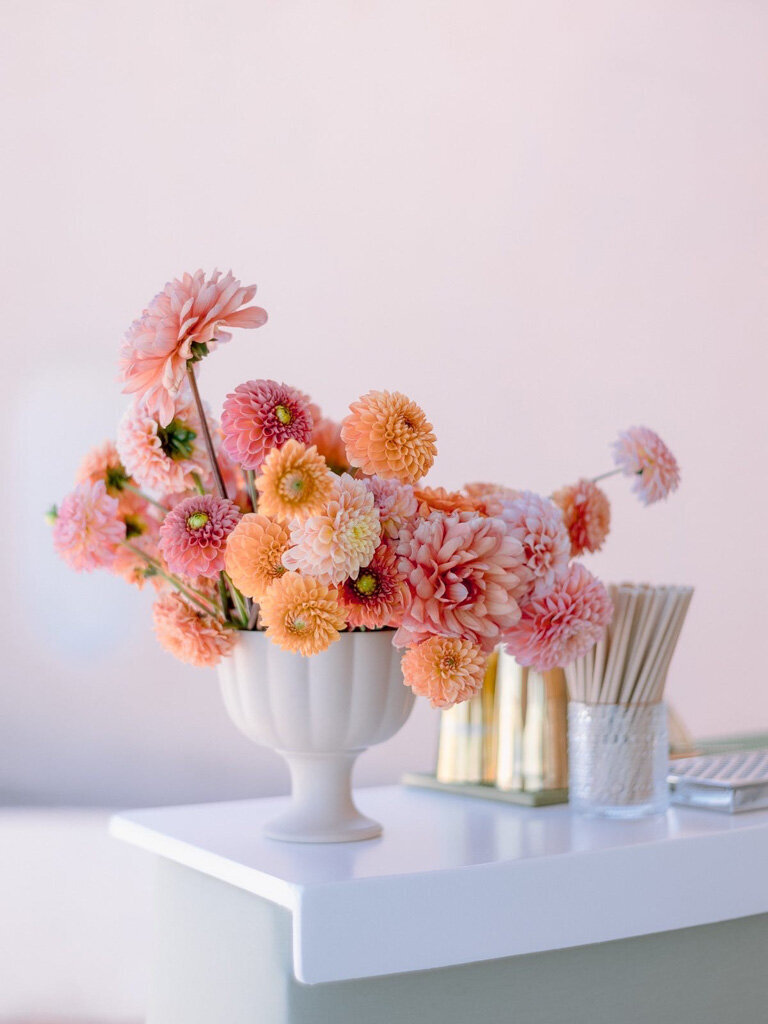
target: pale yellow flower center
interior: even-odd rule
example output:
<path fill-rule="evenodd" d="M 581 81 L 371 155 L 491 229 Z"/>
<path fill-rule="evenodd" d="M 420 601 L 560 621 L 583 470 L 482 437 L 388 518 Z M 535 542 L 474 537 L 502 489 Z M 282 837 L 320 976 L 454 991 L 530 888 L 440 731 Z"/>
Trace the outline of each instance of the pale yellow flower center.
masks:
<path fill-rule="evenodd" d="M 378 582 L 375 574 L 369 571 L 363 571 L 360 575 L 355 583 L 355 589 L 363 596 L 370 596 L 374 594 L 377 588 Z"/>
<path fill-rule="evenodd" d="M 300 499 L 303 495 L 308 481 L 300 471 L 295 471 L 286 474 L 280 481 L 280 491 L 286 500 L 293 501 Z"/>
<path fill-rule="evenodd" d="M 275 407 L 275 414 L 277 418 L 283 425 L 287 425 L 291 423 L 293 418 L 290 411 L 286 406 L 280 404 Z"/>
<path fill-rule="evenodd" d="M 200 511 L 188 516 L 187 523 L 190 529 L 195 530 L 201 529 L 208 523 L 209 519 L 208 515 L 204 512 Z"/>

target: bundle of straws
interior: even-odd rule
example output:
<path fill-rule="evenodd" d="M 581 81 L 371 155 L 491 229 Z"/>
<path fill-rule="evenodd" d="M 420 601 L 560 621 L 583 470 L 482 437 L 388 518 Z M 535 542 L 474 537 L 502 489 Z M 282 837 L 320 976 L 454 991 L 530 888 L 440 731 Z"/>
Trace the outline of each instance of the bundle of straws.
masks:
<path fill-rule="evenodd" d="M 614 606 L 614 615 L 602 639 L 584 656 L 574 662 L 565 669 L 570 699 L 581 703 L 633 705 L 658 703 L 662 698 L 668 670 L 693 594 L 693 587 L 671 586 L 656 586 L 624 583 L 608 587 Z"/>

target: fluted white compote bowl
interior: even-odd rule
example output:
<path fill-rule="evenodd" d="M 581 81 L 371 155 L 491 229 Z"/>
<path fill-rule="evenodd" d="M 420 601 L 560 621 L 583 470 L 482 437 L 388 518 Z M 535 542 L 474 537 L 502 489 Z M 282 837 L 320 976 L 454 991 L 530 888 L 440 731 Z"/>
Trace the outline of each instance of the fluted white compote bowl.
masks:
<path fill-rule="evenodd" d="M 292 797 L 289 809 L 266 825 L 265 834 L 274 839 L 298 842 L 347 842 L 380 836 L 383 826 L 359 813 L 352 798 L 351 775 L 356 758 L 365 748 L 389 739 L 404 725 L 413 707 L 414 694 L 402 681 L 401 652 L 393 647 L 391 630 L 345 633 L 323 653 L 308 657 L 283 651 L 262 632 L 242 632 L 231 656 L 220 663 L 219 672 L 225 707 L 238 729 L 256 743 L 276 749 L 286 760 L 291 773 Z"/>

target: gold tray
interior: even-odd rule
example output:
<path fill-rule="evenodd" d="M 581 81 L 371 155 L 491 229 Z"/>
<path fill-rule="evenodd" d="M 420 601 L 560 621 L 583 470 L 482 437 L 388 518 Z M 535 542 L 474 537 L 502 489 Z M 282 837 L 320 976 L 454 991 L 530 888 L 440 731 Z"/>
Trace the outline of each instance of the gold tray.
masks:
<path fill-rule="evenodd" d="M 529 791 L 500 789 L 491 784 L 481 783 L 443 783 L 438 781 L 434 774 L 426 773 L 405 773 L 400 781 L 406 786 L 440 791 L 452 794 L 501 802 L 522 806 L 534 807 L 568 803 L 568 789 L 556 789 Z"/>

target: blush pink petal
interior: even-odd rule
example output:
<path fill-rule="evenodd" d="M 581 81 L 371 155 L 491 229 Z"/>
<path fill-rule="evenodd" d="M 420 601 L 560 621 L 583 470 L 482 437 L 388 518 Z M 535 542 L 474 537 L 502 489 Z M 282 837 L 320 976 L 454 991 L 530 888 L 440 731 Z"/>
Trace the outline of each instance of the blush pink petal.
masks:
<path fill-rule="evenodd" d="M 194 356 L 192 344 L 206 345 L 211 351 L 216 343 L 229 340 L 230 335 L 224 331 L 225 327 L 257 327 L 266 322 L 267 313 L 259 307 L 240 308 L 254 298 L 256 286 L 242 286 L 229 271 L 223 278 L 218 270 L 207 279 L 201 269 L 194 274 L 187 274 L 166 284 L 127 331 L 121 350 L 120 370 L 125 392 L 136 394 L 158 418 L 163 427 L 173 419 L 176 400 L 185 382 L 187 361 Z"/>

